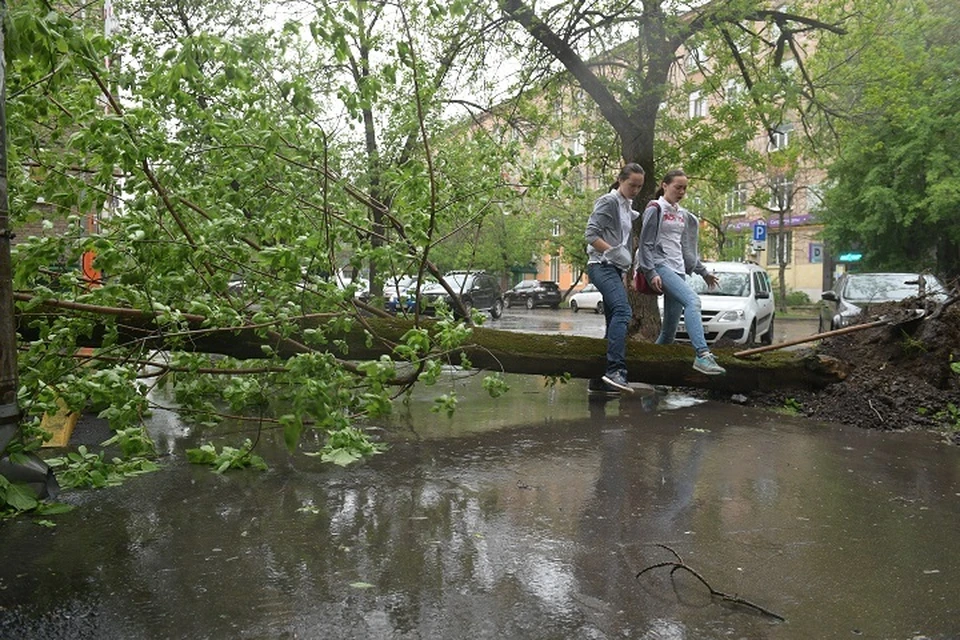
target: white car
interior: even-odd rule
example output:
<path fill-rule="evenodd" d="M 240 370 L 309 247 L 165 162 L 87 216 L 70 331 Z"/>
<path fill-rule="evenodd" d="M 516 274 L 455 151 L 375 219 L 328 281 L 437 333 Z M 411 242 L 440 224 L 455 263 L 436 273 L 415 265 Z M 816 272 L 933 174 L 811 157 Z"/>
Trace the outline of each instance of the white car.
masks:
<path fill-rule="evenodd" d="M 768 274 L 765 269 L 754 263 L 726 262 L 704 262 L 707 269 L 719 278 L 719 285 L 711 290 L 699 275 L 688 276 L 688 281 L 701 298 L 701 313 L 706 341 L 711 345 L 718 341 L 749 346 L 759 341 L 763 344 L 772 344 L 775 325 L 775 309 L 774 296 Z M 689 342 L 689 337 L 685 329 L 685 324 L 682 317 L 676 336 L 676 341 Z M 663 297 L 659 296 L 659 302 L 661 317 L 663 312 Z"/>
<path fill-rule="evenodd" d="M 603 313 L 603 307 L 602 296 L 599 290 L 592 284 L 587 284 L 582 290 L 571 296 L 569 304 L 571 309 L 576 313 L 580 309 L 592 309 L 597 313 Z"/>

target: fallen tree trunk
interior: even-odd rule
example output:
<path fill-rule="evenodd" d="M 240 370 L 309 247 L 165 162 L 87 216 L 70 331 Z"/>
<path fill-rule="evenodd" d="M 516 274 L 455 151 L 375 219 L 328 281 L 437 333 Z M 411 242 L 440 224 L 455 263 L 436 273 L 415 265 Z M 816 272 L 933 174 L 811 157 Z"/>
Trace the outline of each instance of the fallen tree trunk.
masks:
<path fill-rule="evenodd" d="M 298 320 L 298 331 L 285 337 L 264 334 L 264 327 L 206 328 L 202 316 L 183 316 L 189 331 L 171 331 L 157 325 L 155 314 L 129 309 L 86 308 L 82 305 L 70 304 L 66 308 L 71 313 L 93 314 L 97 316 L 90 334 L 79 339 L 77 346 L 100 347 L 113 315 L 121 343 L 139 343 L 150 349 L 215 353 L 242 359 L 260 359 L 265 357 L 263 347 L 268 346 L 281 358 L 311 351 L 304 343 L 304 331 L 323 328 L 330 351 L 346 360 L 369 360 L 392 354 L 393 347 L 414 324 L 403 317 L 383 318 L 366 317 L 353 323 L 349 330 L 332 330 L 334 317 L 330 315 L 309 316 Z M 659 346 L 646 342 L 629 342 L 627 352 L 629 379 L 634 382 L 701 388 L 734 393 L 792 389 L 817 390 L 846 377 L 847 367 L 841 360 L 807 353 L 778 352 L 747 360 L 732 357 L 733 350 L 716 350 L 718 361 L 728 370 L 724 376 L 707 376 L 692 370 L 693 353 L 688 345 Z M 508 373 L 585 378 L 599 377 L 604 372 L 606 340 L 566 335 L 509 332 L 477 326 L 462 347 L 447 356 L 450 364 L 460 364 L 460 353 L 464 354 L 475 368 Z M 40 327 L 53 321 L 58 314 L 26 312 L 17 314 L 18 334 L 22 340 L 30 341 L 40 339 Z M 426 320 L 421 324 L 429 330 L 434 321 Z M 337 347 L 335 341 L 341 341 L 345 348 Z"/>

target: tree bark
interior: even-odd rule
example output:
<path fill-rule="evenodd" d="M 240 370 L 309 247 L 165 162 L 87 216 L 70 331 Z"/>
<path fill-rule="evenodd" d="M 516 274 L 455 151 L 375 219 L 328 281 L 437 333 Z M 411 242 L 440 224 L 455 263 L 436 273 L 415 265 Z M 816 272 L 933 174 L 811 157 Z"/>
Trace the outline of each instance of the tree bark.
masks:
<path fill-rule="evenodd" d="M 714 352 L 727 371 L 725 376 L 707 376 L 692 370 L 693 353 L 688 345 L 661 346 L 635 339 L 627 344 L 628 377 L 633 382 L 699 388 L 734 393 L 791 389 L 817 390 L 846 377 L 847 367 L 843 362 L 809 353 L 775 352 L 747 360 L 732 357 L 733 350 L 719 349 Z M 447 356 L 450 364 L 459 364 L 464 353 L 474 368 L 508 373 L 591 378 L 603 375 L 605 367 L 606 340 L 566 335 L 528 334 L 476 326 L 466 342 Z M 178 331 L 177 350 L 220 354 L 242 359 L 260 359 L 265 357 L 262 347 L 268 344 L 279 357 L 284 358 L 308 351 L 296 331 L 288 340 L 263 338 L 253 327 L 233 329 L 203 327 L 203 318 L 192 316 L 188 319 L 190 334 L 187 339 Z M 408 319 L 365 317 L 348 331 L 327 333 L 328 343 L 341 339 L 347 346 L 346 353 L 335 352 L 338 357 L 350 360 L 369 360 L 392 354 L 392 348 L 414 324 Z M 121 343 L 139 343 L 149 349 L 168 350 L 170 332 L 159 330 L 150 314 L 133 310 L 118 324 Z M 18 332 L 22 340 L 37 340 L 40 334 L 37 327 L 56 319 L 57 313 L 29 312 L 18 315 Z M 78 346 L 99 347 L 110 319 L 101 313 L 101 319 Z M 298 331 L 324 326 L 329 317 L 303 318 Z M 427 320 L 421 324 L 429 330 L 434 322 Z"/>

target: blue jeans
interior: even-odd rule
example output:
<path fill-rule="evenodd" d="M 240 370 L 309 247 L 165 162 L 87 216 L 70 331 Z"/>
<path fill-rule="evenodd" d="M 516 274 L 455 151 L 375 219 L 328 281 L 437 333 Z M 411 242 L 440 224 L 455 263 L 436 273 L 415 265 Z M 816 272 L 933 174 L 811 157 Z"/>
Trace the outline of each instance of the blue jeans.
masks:
<path fill-rule="evenodd" d="M 609 264 L 592 263 L 587 265 L 587 273 L 590 281 L 601 292 L 606 325 L 605 337 L 607 341 L 607 374 L 627 371 L 626 362 L 626 337 L 632 313 L 623 279 L 623 272 Z"/>
<path fill-rule="evenodd" d="M 683 276 L 662 265 L 658 265 L 654 268 L 661 279 L 664 291 L 664 311 L 661 332 L 655 344 L 670 344 L 674 342 L 680 319 L 682 313 L 685 319 L 686 331 L 698 356 L 709 350 L 704 334 L 701 311 L 701 301 L 698 295 L 692 289 Z"/>

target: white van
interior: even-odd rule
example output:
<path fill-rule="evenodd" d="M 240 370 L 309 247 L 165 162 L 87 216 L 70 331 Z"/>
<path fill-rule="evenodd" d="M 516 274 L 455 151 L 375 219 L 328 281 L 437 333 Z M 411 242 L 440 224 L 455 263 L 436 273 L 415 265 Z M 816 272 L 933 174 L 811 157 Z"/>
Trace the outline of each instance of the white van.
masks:
<path fill-rule="evenodd" d="M 775 306 L 774 296 L 768 274 L 760 265 L 750 262 L 703 262 L 707 269 L 719 278 L 719 285 L 711 290 L 699 275 L 688 276 L 688 281 L 701 298 L 701 314 L 707 343 L 711 345 L 719 341 L 740 345 L 771 344 L 774 336 Z M 676 336 L 678 342 L 690 342 L 685 329 L 685 324 L 682 317 Z M 663 312 L 663 297 L 659 296 L 661 317 Z"/>

